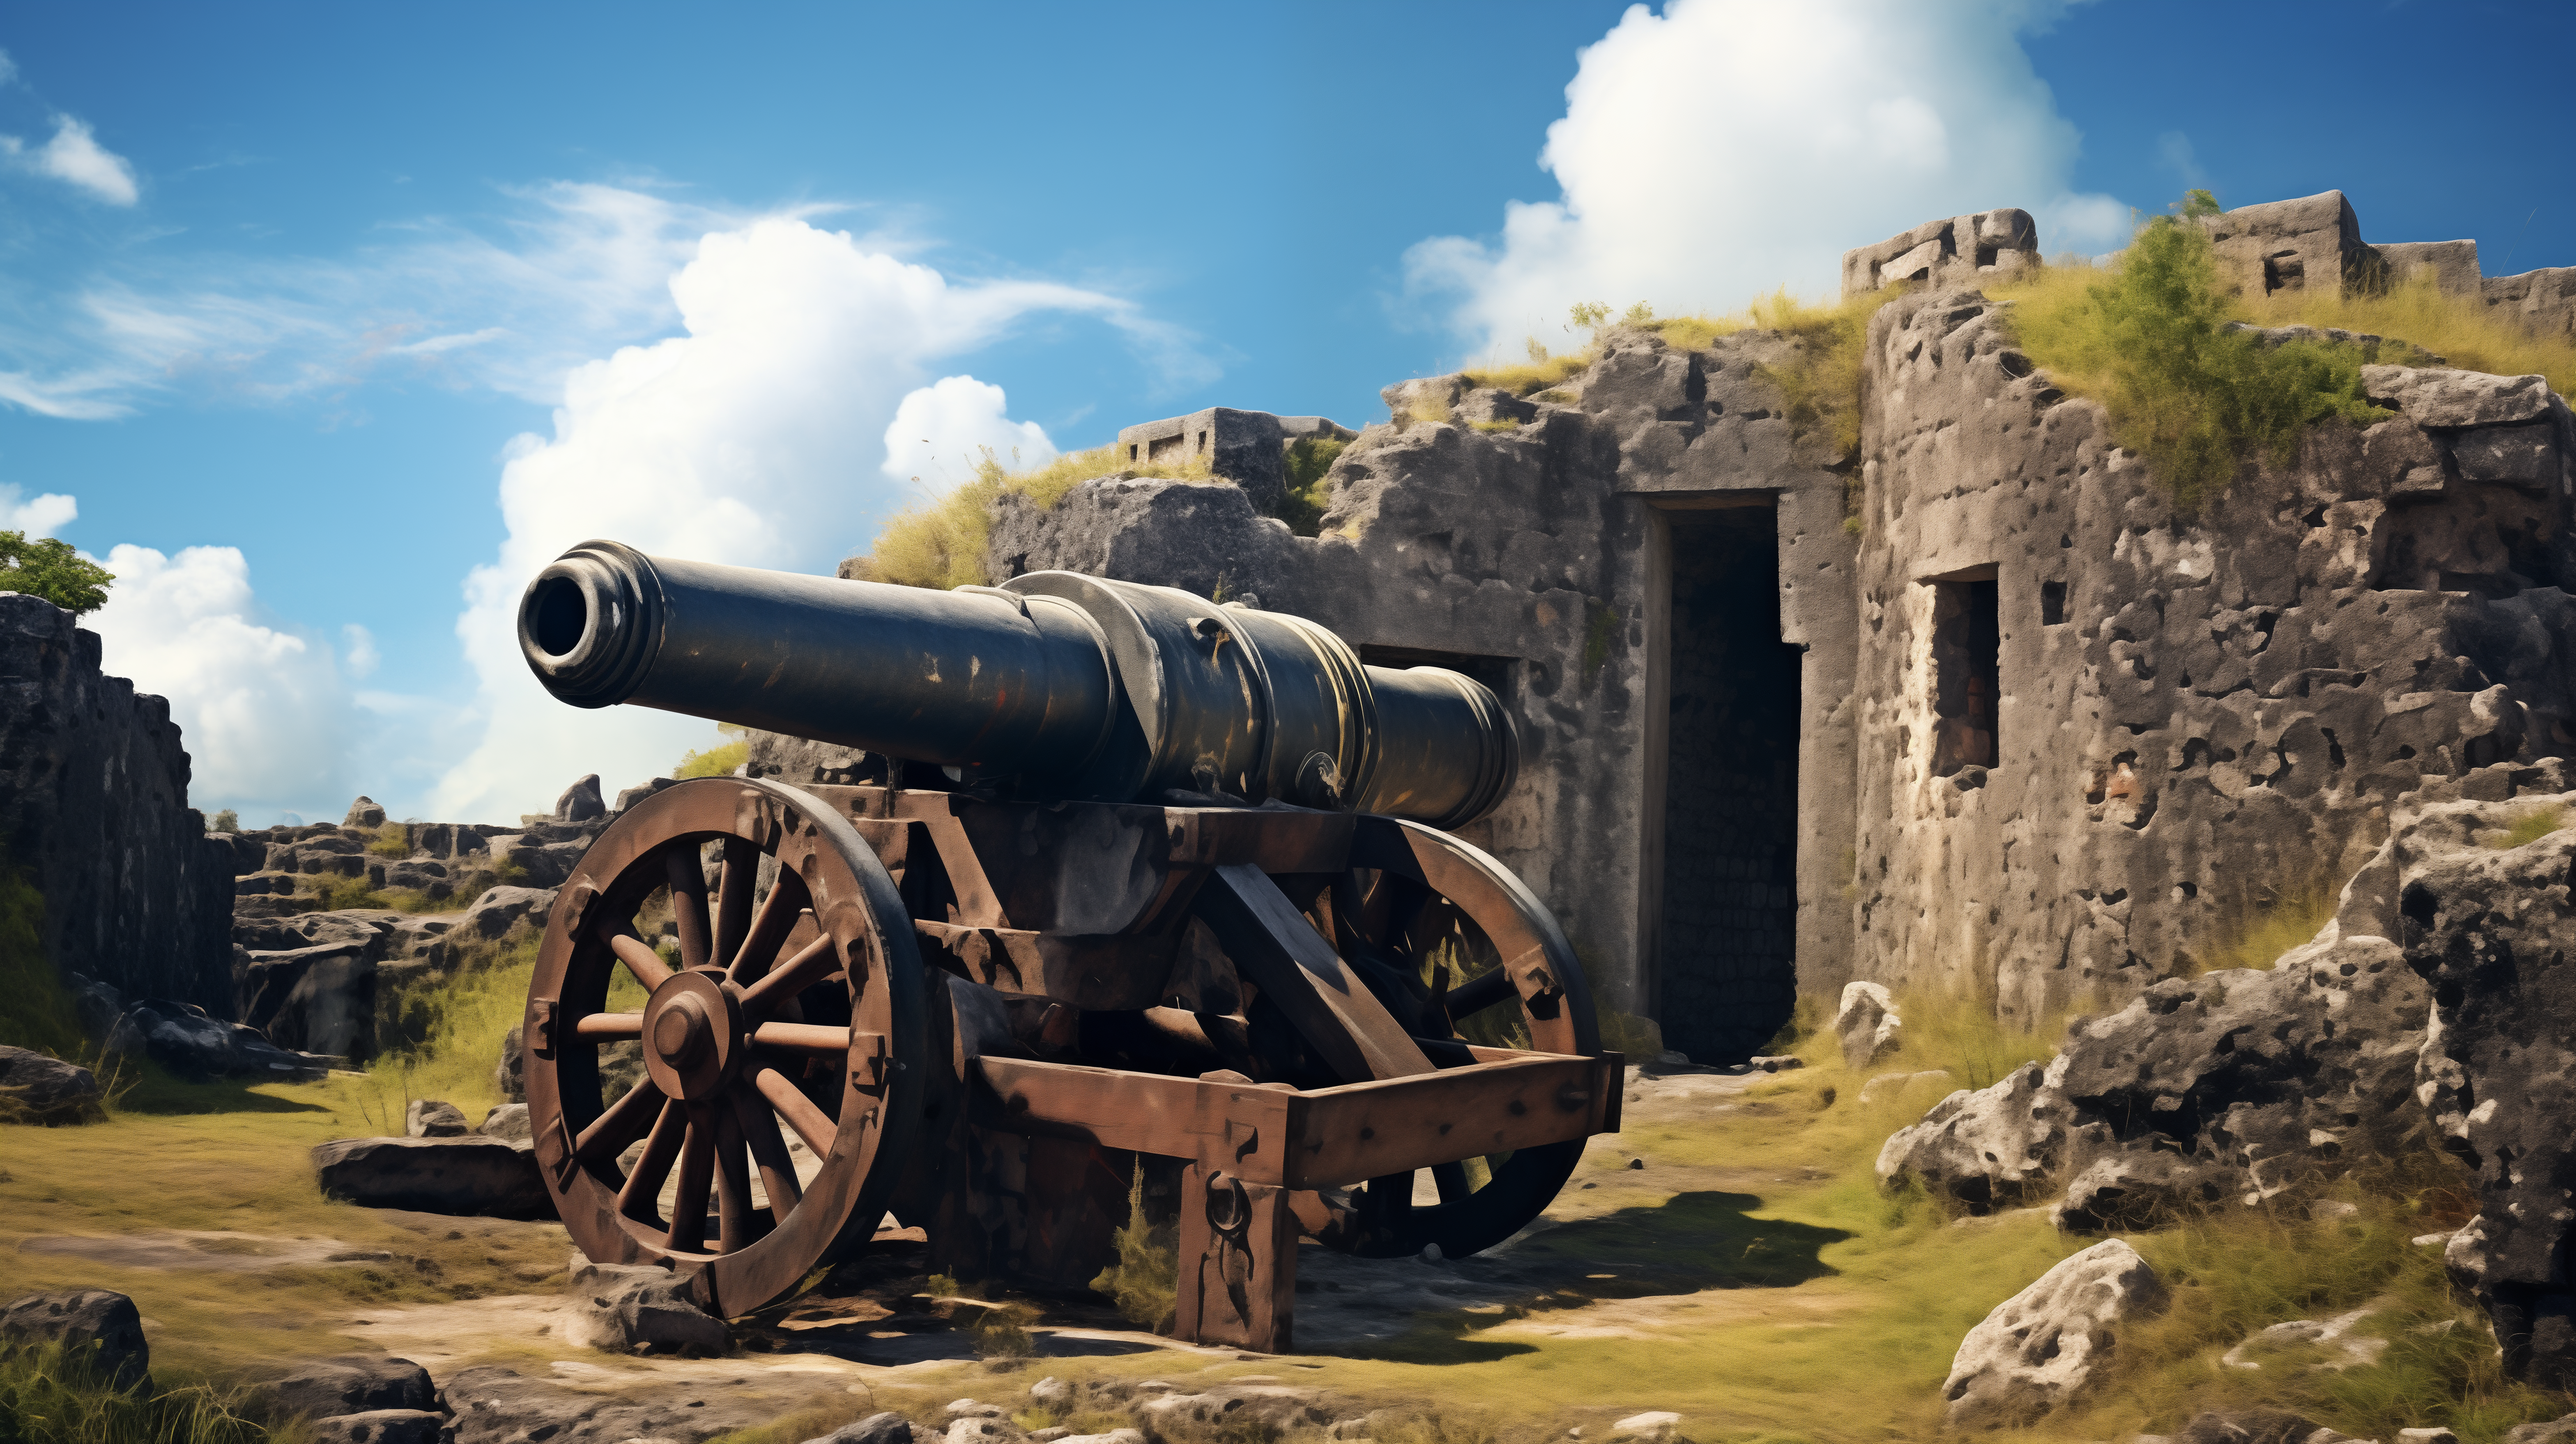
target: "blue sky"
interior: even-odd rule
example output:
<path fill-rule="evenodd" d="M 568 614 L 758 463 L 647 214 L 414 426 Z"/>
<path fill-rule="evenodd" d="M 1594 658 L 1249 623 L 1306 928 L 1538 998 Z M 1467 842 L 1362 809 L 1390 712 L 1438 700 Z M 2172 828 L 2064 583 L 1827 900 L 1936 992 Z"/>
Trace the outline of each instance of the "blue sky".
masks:
<path fill-rule="evenodd" d="M 1 19 L 0 510 L 125 564 L 117 601 L 96 618 L 112 667 L 171 697 L 197 758 L 199 805 L 331 815 L 362 789 L 403 815 L 496 818 L 542 806 L 577 771 L 639 781 L 704 732 L 672 718 L 568 713 L 513 671 L 496 624 L 533 563 L 593 530 L 721 560 L 822 570 L 980 441 L 1068 448 L 1104 443 L 1120 425 L 1215 403 L 1379 420 L 1379 386 L 1549 336 L 1569 299 L 1727 309 L 1774 283 L 1821 294 L 1840 251 L 1935 216 L 2005 204 L 2033 209 L 2049 249 L 2114 247 L 2129 215 L 2205 184 L 2231 205 L 2344 188 L 2373 240 L 2477 238 L 2489 274 L 2576 262 L 2574 6 L 1803 3 L 1684 0 L 1657 11 L 1611 5 L 774 7 L 717 14 L 689 7 L 17 7 Z"/>

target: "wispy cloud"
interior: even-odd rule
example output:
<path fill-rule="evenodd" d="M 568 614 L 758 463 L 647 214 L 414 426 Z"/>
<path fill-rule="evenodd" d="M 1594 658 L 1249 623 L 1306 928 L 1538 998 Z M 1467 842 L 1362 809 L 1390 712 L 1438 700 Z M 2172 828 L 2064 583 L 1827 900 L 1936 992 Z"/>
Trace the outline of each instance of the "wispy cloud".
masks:
<path fill-rule="evenodd" d="M 15 531 L 35 539 L 48 538 L 77 518 L 78 510 L 75 498 L 66 494 L 47 493 L 23 500 L 20 487 L 0 483 L 0 531 Z"/>
<path fill-rule="evenodd" d="M 506 394 L 544 405 L 560 402 L 567 373 L 616 347 L 671 333 L 681 323 L 671 281 L 713 235 L 743 232 L 764 221 L 802 221 L 826 213 L 825 206 L 746 211 L 697 204 L 651 190 L 601 183 L 562 182 L 500 190 L 494 215 L 425 217 L 383 227 L 371 243 L 346 256 L 280 258 L 201 253 L 176 260 L 121 260 L 65 287 L 0 278 L 0 398 L 0 402 L 68 420 L 118 417 L 180 391 L 262 404 L 335 393 L 387 375 Z M 959 290 L 960 325 L 975 326 L 978 307 L 997 323 L 1041 309 L 1075 309 L 1110 325 L 1170 384 L 1205 380 L 1215 369 L 1190 335 L 1109 294 L 1046 281 L 1000 280 Z M 919 247 L 903 238 L 869 234 L 853 238 L 864 251 L 897 256 Z"/>

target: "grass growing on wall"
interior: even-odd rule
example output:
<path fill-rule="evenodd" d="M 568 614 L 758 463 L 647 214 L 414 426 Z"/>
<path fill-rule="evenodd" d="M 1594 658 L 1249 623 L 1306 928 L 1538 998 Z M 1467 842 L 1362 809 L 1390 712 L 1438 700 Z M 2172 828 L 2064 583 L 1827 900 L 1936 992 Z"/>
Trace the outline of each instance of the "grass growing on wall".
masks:
<path fill-rule="evenodd" d="M 2266 326 L 2306 325 L 2402 339 L 2441 357 L 2443 366 L 2502 375 L 2541 374 L 2561 396 L 2576 392 L 2576 342 L 2562 336 L 2544 339 L 2530 334 L 2507 311 L 2486 305 L 2479 297 L 2447 295 L 2439 290 L 2428 268 L 2378 293 L 2346 297 L 2323 290 L 2286 291 L 2264 298 L 2246 298 L 2238 303 L 2245 318 Z"/>
<path fill-rule="evenodd" d="M 2210 241 L 2197 223 L 2159 216 L 2143 225 L 2119 260 L 2106 269 L 2057 265 L 1987 288 L 1993 298 L 2014 302 L 2004 320 L 2028 356 L 2065 390 L 2099 399 L 2108 410 L 2116 443 L 2144 456 L 2179 508 L 2189 514 L 2227 485 L 2243 461 L 2260 458 L 2285 466 L 2307 426 L 2336 418 L 2362 426 L 2388 416 L 2361 396 L 2360 369 L 2382 358 L 2361 346 L 2294 342 L 2266 348 L 2250 333 L 2226 330 L 2230 322 L 2254 319 L 2219 283 Z"/>
<path fill-rule="evenodd" d="M 936 589 L 987 583 L 982 560 L 998 504 L 1004 495 L 1020 495 L 1041 508 L 1051 508 L 1081 482 L 1121 472 L 1143 477 L 1191 481 L 1214 479 L 1204 458 L 1176 464 L 1127 461 L 1124 447 L 1114 445 L 1065 454 L 1037 467 L 1014 472 L 991 448 L 983 448 L 970 480 L 952 490 L 898 514 L 885 525 L 864 562 L 862 574 L 871 580 Z"/>

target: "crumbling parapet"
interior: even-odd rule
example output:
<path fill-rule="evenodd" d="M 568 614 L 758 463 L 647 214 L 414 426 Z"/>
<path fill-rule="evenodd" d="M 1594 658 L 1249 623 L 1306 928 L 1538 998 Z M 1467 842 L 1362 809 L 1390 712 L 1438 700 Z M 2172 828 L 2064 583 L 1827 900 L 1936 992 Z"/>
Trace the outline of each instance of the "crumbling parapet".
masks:
<path fill-rule="evenodd" d="M 2025 210 L 2004 208 L 1928 222 L 1882 242 L 1846 251 L 1842 263 L 1842 294 L 1847 297 L 1907 281 L 1944 283 L 2015 270 L 2040 259 L 2037 224 Z"/>
<path fill-rule="evenodd" d="M 1216 407 L 1186 415 L 1124 427 L 1116 442 L 1132 466 L 1205 462 L 1214 475 L 1236 482 L 1250 497 L 1257 511 L 1276 512 L 1285 494 L 1284 450 L 1301 439 L 1349 441 L 1357 434 L 1327 418 L 1315 416 L 1278 416 L 1271 413 Z"/>

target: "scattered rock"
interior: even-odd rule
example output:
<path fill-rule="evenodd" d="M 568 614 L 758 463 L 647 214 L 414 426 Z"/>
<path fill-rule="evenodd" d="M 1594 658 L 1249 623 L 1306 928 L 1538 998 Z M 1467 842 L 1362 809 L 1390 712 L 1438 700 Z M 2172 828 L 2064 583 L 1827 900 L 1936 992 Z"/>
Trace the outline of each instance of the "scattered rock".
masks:
<path fill-rule="evenodd" d="M 381 828 L 388 818 L 385 810 L 371 799 L 362 795 L 354 800 L 344 818 L 342 826 L 350 828 Z"/>
<path fill-rule="evenodd" d="M 278 1414 L 314 1419 L 378 1411 L 433 1411 L 439 1408 L 438 1391 L 426 1369 L 411 1360 L 381 1356 L 351 1355 L 319 1360 L 265 1386 L 263 1391 Z"/>
<path fill-rule="evenodd" d="M 2134 1318 L 2161 1311 L 2167 1292 L 2151 1267 L 2124 1240 L 2104 1240 L 2060 1262 L 2025 1289 L 1999 1305 L 1963 1339 L 1944 1387 L 1948 1421 L 1955 1426 L 2026 1422 L 2063 1403 L 2083 1389 L 2113 1347 L 2116 1332 Z"/>
<path fill-rule="evenodd" d="M 470 1136 L 442 1138 L 370 1138 L 339 1140 L 312 1149 L 319 1184 L 327 1196 L 367 1207 L 396 1208 L 432 1213 L 533 1219 L 553 1216 L 553 1207 L 533 1152 L 490 1137 Z"/>
<path fill-rule="evenodd" d="M 243 1074 L 315 1078 L 334 1065 L 346 1064 L 344 1058 L 295 1052 L 277 1046 L 255 1028 L 214 1019 L 198 1006 L 167 999 L 144 999 L 135 1003 L 110 1031 L 103 1048 L 110 1053 L 142 1053 L 181 1075 L 198 1077 Z"/>
<path fill-rule="evenodd" d="M 2323 1430 L 2301 1416 L 2285 1412 L 2259 1409 L 2235 1411 L 2206 1411 L 2196 1416 L 2173 1438 L 2174 1444 L 2307 1444 L 2322 1432 L 2332 1437 L 2316 1444 L 2331 1444 L 2342 1437 Z"/>
<path fill-rule="evenodd" d="M 541 928 L 554 902 L 555 893 L 552 887 L 495 886 L 484 891 L 459 918 L 456 933 L 489 941 L 497 941 L 522 922 Z"/>
<path fill-rule="evenodd" d="M 1033 1384 L 1028 1391 L 1032 1400 L 1042 1405 L 1069 1405 L 1075 1396 L 1074 1386 L 1066 1381 L 1053 1376 L 1048 1376 Z"/>
<path fill-rule="evenodd" d="M 2454 1431 L 2445 1427 L 2427 1427 L 2423 1428 L 2402 1428 L 2395 1432 L 2399 1444 L 2460 1444 Z"/>
<path fill-rule="evenodd" d="M 87 1351 L 91 1369 L 120 1388 L 149 1382 L 150 1359 L 139 1312 L 130 1297 L 110 1291 L 95 1289 L 31 1294 L 18 1298 L 0 1310 L 0 1342 L 10 1350 L 59 1344 L 68 1353 Z"/>
<path fill-rule="evenodd" d="M 913 1426 L 899 1413 L 886 1411 L 864 1417 L 845 1425 L 829 1434 L 805 1441 L 804 1444 L 912 1444 Z"/>
<path fill-rule="evenodd" d="M 98 1113 L 102 1091 L 90 1070 L 30 1049 L 0 1045 L 0 1120 L 17 1113 L 36 1122 L 55 1123 L 79 1122 Z"/>
<path fill-rule="evenodd" d="M 2571 1414 L 2554 1421 L 2529 1423 L 2514 1427 L 2504 1435 L 2504 1444 L 2576 1444 L 2576 1414 Z"/>
<path fill-rule="evenodd" d="M 1667 1438 L 1677 1429 L 1682 1417 L 1679 1413 L 1671 1411 L 1646 1411 L 1620 1419 L 1613 1424 L 1612 1437 L 1660 1440 Z"/>
<path fill-rule="evenodd" d="M 2053 1227 L 2070 1232 L 2108 1232 L 2161 1226 L 2180 1214 L 2212 1206 L 2228 1196 L 2230 1181 L 2222 1171 L 2169 1152 L 2124 1150 L 2099 1158 L 2078 1173 L 2049 1215 Z"/>
<path fill-rule="evenodd" d="M 1888 1137 L 1875 1163 L 1880 1180 L 1892 1184 L 1905 1176 L 1918 1180 L 1927 1190 L 1980 1211 L 2020 1203 L 2046 1180 L 2064 1148 L 2067 1111 L 2051 1083 L 2064 1058 L 2047 1071 L 2029 1063 L 1983 1091 L 1958 1090 L 1934 1106 L 1921 1121 Z"/>
<path fill-rule="evenodd" d="M 1143 1403 L 1136 1414 L 1146 1433 L 1164 1438 L 1208 1431 L 1206 1426 L 1222 1426 L 1228 1432 L 1252 1432 L 1258 1428 L 1281 1432 L 1302 1426 L 1319 1426 L 1330 1422 L 1329 1412 L 1319 1406 L 1320 1391 L 1280 1385 L 1249 1385 L 1235 1384 L 1192 1393 L 1167 1392 Z"/>
<path fill-rule="evenodd" d="M 453 1417 L 455 1444 L 524 1444 L 537 1439 L 552 1444 L 621 1444 L 638 1438 L 668 1444 L 694 1444 L 730 1432 L 772 1424 L 790 1400 L 801 1398 L 757 1386 L 781 1382 L 761 1378 L 708 1381 L 694 1385 L 682 1380 L 624 1395 L 523 1375 L 503 1366 L 465 1368 L 447 1379 L 445 1392 Z"/>
<path fill-rule="evenodd" d="M 675 1353 L 685 1349 L 721 1354 L 728 1338 L 725 1322 L 709 1315 L 692 1294 L 691 1279 L 654 1267 L 584 1263 L 573 1270 L 565 1294 L 577 1304 L 577 1318 L 565 1331 L 571 1342 L 613 1353 L 645 1351 Z"/>
<path fill-rule="evenodd" d="M 2358 1309 L 2326 1321 L 2294 1320 L 2269 1326 L 2235 1345 L 2222 1356 L 2222 1366 L 2247 1371 L 2260 1371 L 2270 1364 L 2293 1373 L 2317 1368 L 2332 1372 L 2374 1364 L 2389 1345 L 2385 1338 L 2352 1335 L 2353 1327 L 2371 1315 L 2371 1309 Z M 2302 1356 L 2302 1346 L 2314 1346 Z"/>
<path fill-rule="evenodd" d="M 606 816 L 599 775 L 590 773 L 576 781 L 560 795 L 553 809 L 553 817 L 559 821 L 577 823 L 598 819 Z"/>
<path fill-rule="evenodd" d="M 1802 1068 L 1804 1064 L 1803 1058 L 1787 1055 L 1755 1055 L 1748 1060 L 1749 1067 L 1766 1072 L 1779 1072 Z"/>
<path fill-rule="evenodd" d="M 1846 1063 L 1855 1070 L 1864 1069 L 1899 1048 L 1901 1022 L 1888 989 L 1874 982 L 1856 981 L 1846 985 L 1841 995 L 1834 1026 Z"/>
<path fill-rule="evenodd" d="M 503 1098 L 513 1103 L 525 1103 L 525 1051 L 523 1039 L 523 1025 L 514 1025 L 505 1034 L 493 1074 L 495 1085 Z"/>
<path fill-rule="evenodd" d="M 527 1104 L 521 1102 L 498 1105 L 491 1109 L 476 1130 L 482 1136 L 507 1140 L 528 1140 L 532 1138 Z"/>
<path fill-rule="evenodd" d="M 447 1444 L 449 1422 L 438 1413 L 411 1409 L 383 1409 L 313 1420 L 307 1426 L 303 1437 L 317 1444 Z"/>
<path fill-rule="evenodd" d="M 464 1136 L 469 1132 L 464 1113 L 452 1104 L 438 1100 L 419 1099 L 411 1102 L 407 1107 L 406 1126 L 408 1136 L 415 1138 L 451 1138 Z"/>

